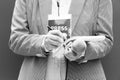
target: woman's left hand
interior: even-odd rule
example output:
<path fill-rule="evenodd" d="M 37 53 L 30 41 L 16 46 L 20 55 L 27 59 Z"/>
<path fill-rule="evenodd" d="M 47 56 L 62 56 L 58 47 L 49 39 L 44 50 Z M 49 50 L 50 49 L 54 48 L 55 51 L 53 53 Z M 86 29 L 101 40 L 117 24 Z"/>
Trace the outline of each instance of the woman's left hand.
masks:
<path fill-rule="evenodd" d="M 78 58 L 82 57 L 85 53 L 85 51 L 87 47 L 86 42 L 80 38 L 76 38 L 76 40 L 74 37 L 73 39 L 69 39 L 66 41 L 65 48 L 65 55 L 69 54 L 70 55 L 72 56 L 70 57 L 74 56 L 72 57 Z"/>

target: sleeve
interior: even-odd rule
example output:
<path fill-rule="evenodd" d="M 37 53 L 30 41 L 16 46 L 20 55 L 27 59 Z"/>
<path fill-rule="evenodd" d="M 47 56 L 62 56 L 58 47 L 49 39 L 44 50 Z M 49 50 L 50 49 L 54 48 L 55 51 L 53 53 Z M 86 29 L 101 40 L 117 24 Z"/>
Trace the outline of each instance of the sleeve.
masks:
<path fill-rule="evenodd" d="M 111 0 L 99 0 L 100 2 L 99 1 L 99 6 L 97 20 L 97 25 L 95 27 L 94 34 L 97 36 L 103 35 L 107 38 L 105 40 L 96 42 L 89 42 L 87 43 L 87 47 L 85 55 L 85 58 L 83 59 L 87 60 L 91 60 L 101 58 L 105 56 L 105 55 L 109 53 L 113 45 L 113 33 L 112 29 L 113 23 L 113 17 L 112 17 L 113 15 L 112 4 Z"/>
<path fill-rule="evenodd" d="M 41 44 L 42 46 L 42 42 L 44 39 L 44 35 L 35 34 L 31 34 L 29 28 L 29 26 L 27 18 L 26 4 L 26 0 L 16 0 L 14 9 L 12 19 L 11 29 L 11 33 L 9 41 L 9 46 L 12 51 L 17 54 L 25 56 L 36 56 L 36 54 L 39 54 L 39 56 L 44 57 L 46 56 L 44 50 L 43 51 Z"/>
<path fill-rule="evenodd" d="M 78 54 L 77 55 L 69 54 L 65 55 L 67 58 L 68 59 L 71 61 L 77 61 L 79 63 L 83 63 L 89 61 L 87 60 L 92 60 L 101 58 L 105 56 L 107 54 L 108 54 L 111 49 L 113 45 L 113 33 L 112 29 L 113 23 L 113 17 L 112 17 L 113 15 L 112 4 L 111 0 L 99 0 L 99 5 L 97 6 L 99 6 L 97 14 L 96 25 L 95 27 L 94 25 L 93 36 L 101 36 L 101 35 L 105 36 L 105 40 L 101 41 L 90 42 L 86 42 L 87 46 L 84 56 L 82 56 Z"/>

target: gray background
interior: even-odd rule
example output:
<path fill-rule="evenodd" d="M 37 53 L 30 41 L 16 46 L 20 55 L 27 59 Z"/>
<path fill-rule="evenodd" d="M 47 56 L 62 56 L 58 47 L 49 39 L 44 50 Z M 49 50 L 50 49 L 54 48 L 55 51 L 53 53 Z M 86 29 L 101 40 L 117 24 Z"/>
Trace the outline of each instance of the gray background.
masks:
<path fill-rule="evenodd" d="M 9 50 L 8 45 L 8 41 L 10 33 L 10 28 L 12 13 L 14 5 L 14 1 L 16 0 L 0 0 L 0 80 L 17 80 L 18 75 L 19 71 L 20 68 L 22 63 L 23 57 L 15 54 L 13 54 L 13 52 Z M 114 27 L 113 25 L 114 33 L 114 45 L 112 50 L 111 53 L 104 58 L 102 60 L 103 66 L 106 74 L 107 80 L 120 80 L 120 2 L 119 0 L 115 0 L 113 1 L 114 15 Z"/>

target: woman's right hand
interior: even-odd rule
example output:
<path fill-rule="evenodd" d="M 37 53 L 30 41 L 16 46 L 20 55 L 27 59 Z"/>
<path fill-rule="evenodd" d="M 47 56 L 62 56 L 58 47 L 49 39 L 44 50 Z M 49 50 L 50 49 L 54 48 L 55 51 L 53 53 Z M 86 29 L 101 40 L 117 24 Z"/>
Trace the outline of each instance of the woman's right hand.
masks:
<path fill-rule="evenodd" d="M 43 45 L 45 49 L 45 51 L 50 52 L 48 51 L 52 51 L 52 50 L 57 48 L 62 44 L 64 40 L 63 37 L 63 33 L 61 31 L 57 30 L 52 30 L 48 32 L 45 36 L 44 42 Z"/>

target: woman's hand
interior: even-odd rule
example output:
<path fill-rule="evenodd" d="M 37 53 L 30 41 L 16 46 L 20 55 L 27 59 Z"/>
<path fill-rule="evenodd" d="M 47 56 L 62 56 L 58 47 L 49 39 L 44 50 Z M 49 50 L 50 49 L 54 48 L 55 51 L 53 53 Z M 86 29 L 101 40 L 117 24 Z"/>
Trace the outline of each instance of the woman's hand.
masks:
<path fill-rule="evenodd" d="M 63 33 L 58 30 L 52 30 L 50 31 L 45 35 L 44 44 L 43 44 L 45 48 L 45 50 L 50 51 L 59 47 L 63 42 Z"/>
<path fill-rule="evenodd" d="M 65 50 L 66 48 L 65 52 L 65 56 L 66 55 L 70 56 L 68 57 L 72 59 L 70 60 L 75 60 L 79 58 L 84 56 L 86 48 L 87 48 L 86 42 L 82 39 L 80 38 L 72 38 L 74 39 L 71 38 L 67 40 L 65 46 L 66 46 Z"/>

